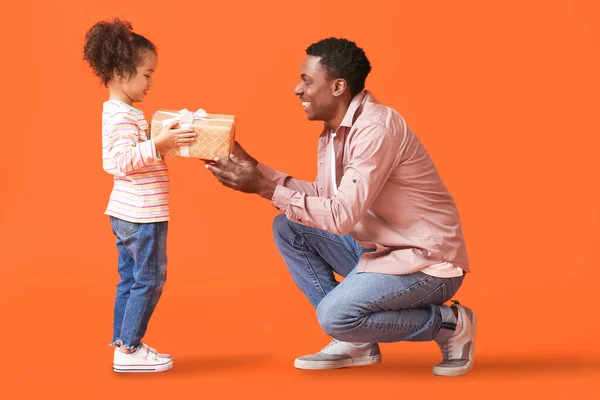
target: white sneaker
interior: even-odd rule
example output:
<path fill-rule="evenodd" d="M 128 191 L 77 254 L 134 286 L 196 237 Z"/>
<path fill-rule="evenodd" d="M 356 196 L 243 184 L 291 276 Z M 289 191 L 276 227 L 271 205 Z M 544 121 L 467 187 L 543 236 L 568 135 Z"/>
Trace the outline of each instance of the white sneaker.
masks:
<path fill-rule="evenodd" d="M 173 367 L 173 362 L 170 356 L 161 354 L 148 346 L 142 345 L 137 350 L 132 353 L 127 354 L 120 351 L 118 347 L 115 348 L 113 364 L 113 371 L 122 373 L 127 372 L 161 372 L 169 370 Z"/>
<path fill-rule="evenodd" d="M 295 359 L 294 366 L 299 369 L 312 370 L 325 370 L 356 366 L 361 366 L 375 364 L 381 362 L 381 356 L 379 347 L 377 343 L 356 343 L 344 342 L 335 339 L 318 353 L 299 357 Z"/>
<path fill-rule="evenodd" d="M 173 357 L 169 354 L 163 353 L 159 353 L 153 348 L 142 342 L 141 346 L 145 348 L 148 352 L 152 352 L 157 353 L 160 357 L 171 358 Z"/>
<path fill-rule="evenodd" d="M 456 300 L 451 308 L 456 308 L 458 312 L 457 325 L 454 334 L 444 342 L 438 343 L 443 355 L 443 361 L 433 367 L 433 374 L 443 376 L 459 376 L 464 375 L 471 370 L 474 362 L 474 344 L 477 321 L 476 315 L 472 310 L 461 305 Z"/>

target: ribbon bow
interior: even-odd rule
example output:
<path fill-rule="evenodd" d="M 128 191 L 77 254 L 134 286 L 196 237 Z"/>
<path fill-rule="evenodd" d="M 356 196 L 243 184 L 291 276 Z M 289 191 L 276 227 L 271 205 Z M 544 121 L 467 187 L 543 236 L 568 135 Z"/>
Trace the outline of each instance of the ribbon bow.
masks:
<path fill-rule="evenodd" d="M 162 112 L 165 114 L 174 116 L 174 117 L 162 121 L 162 126 L 165 127 L 170 123 L 174 121 L 179 121 L 181 129 L 190 129 L 192 124 L 194 120 L 206 119 L 208 115 L 204 109 L 199 109 L 194 112 L 192 112 L 184 108 L 177 113 L 169 112 Z M 184 157 L 189 157 L 189 146 L 180 146 L 180 155 Z"/>

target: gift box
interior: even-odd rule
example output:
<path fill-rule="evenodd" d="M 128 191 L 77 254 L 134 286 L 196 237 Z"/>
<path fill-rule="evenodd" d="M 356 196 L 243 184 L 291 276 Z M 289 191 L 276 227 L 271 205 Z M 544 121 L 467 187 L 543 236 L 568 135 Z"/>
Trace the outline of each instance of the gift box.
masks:
<path fill-rule="evenodd" d="M 180 123 L 178 128 L 187 129 L 193 129 L 196 134 L 195 141 L 188 146 L 182 146 L 161 151 L 161 156 L 172 156 L 191 157 L 206 160 L 214 160 L 217 158 L 227 158 L 233 150 L 235 130 L 235 117 L 231 115 L 219 114 L 209 114 L 201 109 L 195 112 L 188 111 L 187 108 L 179 111 L 161 110 L 157 111 L 152 117 L 150 128 L 150 138 L 153 138 L 159 134 L 166 125 L 173 121 L 177 121 Z"/>

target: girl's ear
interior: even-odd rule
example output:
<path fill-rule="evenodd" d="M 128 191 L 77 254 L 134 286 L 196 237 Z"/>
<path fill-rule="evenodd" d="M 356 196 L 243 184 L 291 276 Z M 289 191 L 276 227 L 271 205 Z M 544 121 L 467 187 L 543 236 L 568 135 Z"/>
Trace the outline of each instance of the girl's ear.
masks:
<path fill-rule="evenodd" d="M 125 79 L 124 76 L 120 74 L 117 68 L 114 68 L 112 74 L 112 79 L 114 79 L 118 82 L 122 84 Z"/>

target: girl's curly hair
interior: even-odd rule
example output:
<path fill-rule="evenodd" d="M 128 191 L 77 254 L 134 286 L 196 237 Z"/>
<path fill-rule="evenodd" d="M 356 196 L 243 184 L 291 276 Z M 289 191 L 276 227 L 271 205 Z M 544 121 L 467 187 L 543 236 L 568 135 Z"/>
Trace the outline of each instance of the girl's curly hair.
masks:
<path fill-rule="evenodd" d="M 117 75 L 126 79 L 135 76 L 137 67 L 143 62 L 144 53 L 148 51 L 157 52 L 154 44 L 144 37 L 132 31 L 131 23 L 115 18 L 111 21 L 103 21 L 95 23 L 86 33 L 83 54 L 85 59 L 106 88 L 116 70 Z"/>

